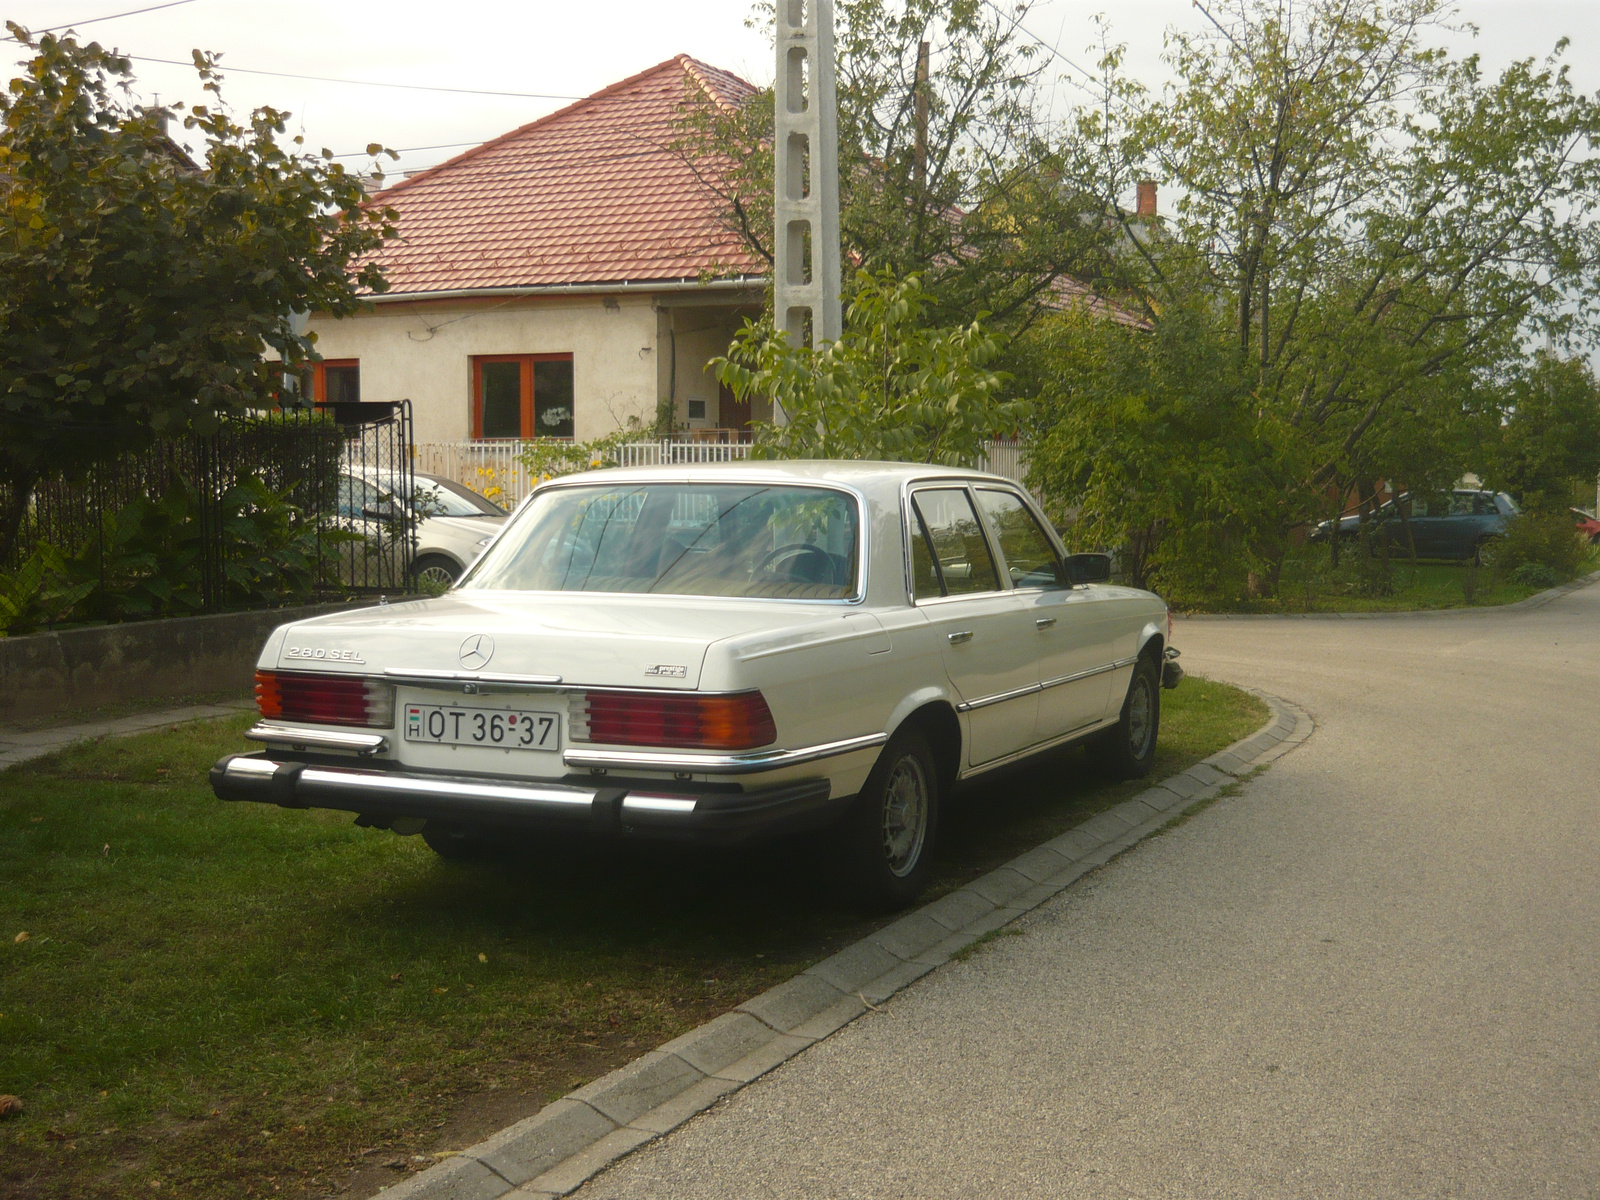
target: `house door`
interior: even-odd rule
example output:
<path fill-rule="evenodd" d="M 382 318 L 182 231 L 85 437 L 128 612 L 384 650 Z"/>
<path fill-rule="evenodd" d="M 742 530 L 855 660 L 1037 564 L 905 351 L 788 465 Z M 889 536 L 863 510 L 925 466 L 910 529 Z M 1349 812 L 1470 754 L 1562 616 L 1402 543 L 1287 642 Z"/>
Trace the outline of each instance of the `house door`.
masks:
<path fill-rule="evenodd" d="M 719 411 L 718 424 L 720 428 L 744 431 L 749 429 L 751 418 L 751 406 L 748 399 L 741 403 L 736 398 L 732 390 L 725 384 L 719 384 Z"/>

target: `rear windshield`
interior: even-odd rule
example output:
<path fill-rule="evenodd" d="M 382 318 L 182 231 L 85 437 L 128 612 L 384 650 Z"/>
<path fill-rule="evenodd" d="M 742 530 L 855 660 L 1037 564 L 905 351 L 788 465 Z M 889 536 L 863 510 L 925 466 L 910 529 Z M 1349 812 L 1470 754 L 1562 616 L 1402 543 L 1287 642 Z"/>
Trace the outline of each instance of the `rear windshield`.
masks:
<path fill-rule="evenodd" d="M 649 484 L 556 487 L 535 495 L 525 512 L 473 570 L 463 586 L 471 589 L 610 592 L 790 599 L 843 599 L 856 595 L 859 522 L 856 501 L 841 493 L 823 488 L 734 484 Z"/>

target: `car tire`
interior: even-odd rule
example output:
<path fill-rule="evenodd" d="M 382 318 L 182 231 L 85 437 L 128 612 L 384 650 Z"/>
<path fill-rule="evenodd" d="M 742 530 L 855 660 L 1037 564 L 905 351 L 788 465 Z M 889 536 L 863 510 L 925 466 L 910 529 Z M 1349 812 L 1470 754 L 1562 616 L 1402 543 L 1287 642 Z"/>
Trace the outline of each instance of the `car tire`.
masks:
<path fill-rule="evenodd" d="M 461 568 L 452 560 L 442 555 L 423 555 L 413 564 L 412 577 L 415 584 L 420 590 L 429 591 L 437 590 L 441 591 L 453 586 L 462 573 Z"/>
<path fill-rule="evenodd" d="M 1147 775 L 1152 765 L 1158 740 L 1160 719 L 1160 672 L 1152 655 L 1146 654 L 1140 657 L 1135 667 L 1117 724 L 1099 734 L 1094 745 L 1095 754 L 1109 774 L 1120 779 L 1138 779 Z"/>
<path fill-rule="evenodd" d="M 845 890 L 855 906 L 870 912 L 886 912 L 902 908 L 914 901 L 932 875 L 933 851 L 939 826 L 941 791 L 937 766 L 926 736 L 917 728 L 901 728 L 885 747 L 841 828 L 839 856 Z"/>

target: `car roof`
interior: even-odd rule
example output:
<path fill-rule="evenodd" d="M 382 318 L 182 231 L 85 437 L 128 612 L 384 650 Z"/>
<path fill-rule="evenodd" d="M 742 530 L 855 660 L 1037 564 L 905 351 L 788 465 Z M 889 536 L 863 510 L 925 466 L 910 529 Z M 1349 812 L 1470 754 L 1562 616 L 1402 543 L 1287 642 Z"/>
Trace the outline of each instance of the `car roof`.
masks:
<path fill-rule="evenodd" d="M 966 468 L 914 463 L 852 460 L 806 460 L 748 460 L 732 462 L 600 469 L 561 477 L 551 482 L 564 484 L 593 479 L 597 482 L 776 482 L 780 481 L 834 483 L 866 491 L 888 488 L 897 492 L 903 483 L 925 479 L 965 479 L 1019 487 L 1015 481 L 1000 475 Z"/>

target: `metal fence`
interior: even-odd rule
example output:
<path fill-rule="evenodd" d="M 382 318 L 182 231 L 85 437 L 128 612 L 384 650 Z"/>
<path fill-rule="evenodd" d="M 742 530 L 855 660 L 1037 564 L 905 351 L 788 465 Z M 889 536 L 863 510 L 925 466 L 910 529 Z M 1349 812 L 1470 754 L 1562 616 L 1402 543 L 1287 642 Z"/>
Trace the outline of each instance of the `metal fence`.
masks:
<path fill-rule="evenodd" d="M 417 472 L 445 477 L 472 489 L 510 509 L 520 502 L 538 481 L 531 477 L 520 459 L 528 443 L 514 440 L 418 443 L 415 458 Z M 750 442 L 718 441 L 677 437 L 621 444 L 611 465 L 630 467 L 745 461 L 751 458 L 752 446 Z M 985 458 L 979 468 L 1021 482 L 1027 474 L 1027 444 L 1013 439 L 985 442 Z"/>
<path fill-rule="evenodd" d="M 534 482 L 520 458 L 527 443 L 517 440 L 418 443 L 414 460 L 416 472 L 444 477 L 467 487 L 508 508 L 514 507 L 531 489 Z"/>
<path fill-rule="evenodd" d="M 198 590 L 201 611 L 216 611 L 237 600 L 243 571 L 260 559 L 262 548 L 241 539 L 238 518 L 262 507 L 237 489 L 254 479 L 299 511 L 294 525 L 308 554 L 313 591 L 404 590 L 408 584 L 414 540 L 408 507 L 373 517 L 359 510 L 352 492 L 352 476 L 383 480 L 385 489 L 410 495 L 412 430 L 409 403 L 337 406 L 337 412 L 277 410 L 228 419 L 214 436 L 163 439 L 140 451 L 120 454 L 95 466 L 83 479 L 47 481 L 33 491 L 5 570 L 13 570 L 42 542 L 69 557 L 108 594 L 136 579 L 159 581 L 163 573 L 183 573 L 185 585 Z M 143 557 L 126 551 L 134 536 L 156 548 Z M 255 592 L 271 592 L 271 573 L 254 581 Z M 130 530 L 136 518 L 150 527 Z"/>

